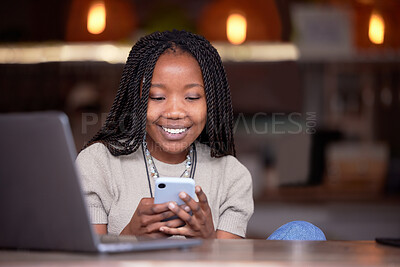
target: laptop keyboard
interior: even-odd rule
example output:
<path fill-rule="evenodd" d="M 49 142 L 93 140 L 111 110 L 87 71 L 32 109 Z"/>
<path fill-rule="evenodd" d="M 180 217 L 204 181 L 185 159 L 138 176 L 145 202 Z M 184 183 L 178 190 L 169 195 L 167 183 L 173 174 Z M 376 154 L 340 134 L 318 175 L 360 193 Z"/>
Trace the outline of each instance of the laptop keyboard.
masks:
<path fill-rule="evenodd" d="M 139 240 L 134 236 L 130 236 L 122 235 L 124 236 L 110 235 L 100 235 L 100 243 L 106 244 L 113 243 L 131 243 L 136 242 Z"/>

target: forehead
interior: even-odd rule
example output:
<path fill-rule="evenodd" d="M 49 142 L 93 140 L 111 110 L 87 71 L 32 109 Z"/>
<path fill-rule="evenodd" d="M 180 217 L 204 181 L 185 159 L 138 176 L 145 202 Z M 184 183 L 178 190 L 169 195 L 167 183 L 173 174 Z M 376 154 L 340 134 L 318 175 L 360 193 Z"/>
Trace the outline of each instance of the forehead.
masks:
<path fill-rule="evenodd" d="M 190 53 L 182 51 L 172 51 L 168 50 L 160 56 L 156 63 L 155 67 L 154 72 L 165 71 L 165 70 L 170 71 L 178 71 L 176 70 L 185 71 L 189 71 L 200 72 L 201 76 L 201 69 L 198 62 Z"/>

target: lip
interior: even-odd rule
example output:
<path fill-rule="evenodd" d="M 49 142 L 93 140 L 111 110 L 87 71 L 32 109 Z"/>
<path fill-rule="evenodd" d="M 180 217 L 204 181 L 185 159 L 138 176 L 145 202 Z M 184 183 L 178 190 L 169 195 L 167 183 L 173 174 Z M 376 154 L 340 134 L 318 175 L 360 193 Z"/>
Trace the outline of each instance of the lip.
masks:
<path fill-rule="evenodd" d="M 158 129 L 165 139 L 173 141 L 177 141 L 182 139 L 185 138 L 189 131 L 191 127 L 185 127 L 180 125 L 180 126 L 175 125 L 175 126 L 170 125 L 166 126 L 162 126 L 158 125 Z M 182 129 L 186 128 L 186 131 L 179 133 L 173 134 L 168 132 L 163 129 L 163 127 L 171 129 Z"/>

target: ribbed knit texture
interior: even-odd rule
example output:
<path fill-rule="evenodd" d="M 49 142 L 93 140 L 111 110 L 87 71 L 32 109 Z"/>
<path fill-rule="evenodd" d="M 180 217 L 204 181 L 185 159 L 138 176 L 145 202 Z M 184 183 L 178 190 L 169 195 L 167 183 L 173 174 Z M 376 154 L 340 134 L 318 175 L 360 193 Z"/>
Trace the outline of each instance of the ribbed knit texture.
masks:
<path fill-rule="evenodd" d="M 103 144 L 95 143 L 82 151 L 77 157 L 76 162 L 81 178 L 91 219 L 93 224 L 107 224 L 109 234 L 119 234 L 130 221 L 141 198 L 150 197 L 150 193 L 143 156 L 141 148 L 130 155 L 114 157 Z M 252 181 L 249 171 L 234 156 L 226 156 L 219 158 L 211 158 L 209 147 L 196 142 L 197 152 L 197 166 L 195 176 L 195 184 L 201 186 L 207 197 L 212 212 L 214 228 L 245 237 L 247 224 L 253 212 Z M 167 164 L 155 159 L 155 164 L 161 176 L 180 176 L 184 170 L 184 163 L 174 164 Z M 154 180 L 151 180 L 151 189 L 154 193 Z"/>

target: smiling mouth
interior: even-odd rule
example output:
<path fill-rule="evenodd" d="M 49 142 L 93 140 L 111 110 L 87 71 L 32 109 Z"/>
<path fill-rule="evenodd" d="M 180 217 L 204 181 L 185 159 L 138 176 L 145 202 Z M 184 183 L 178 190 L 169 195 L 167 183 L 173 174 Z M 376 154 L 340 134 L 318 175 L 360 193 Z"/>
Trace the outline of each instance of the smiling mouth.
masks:
<path fill-rule="evenodd" d="M 162 129 L 166 132 L 170 134 L 180 134 L 185 132 L 189 129 L 187 128 L 169 128 L 161 126 Z"/>

